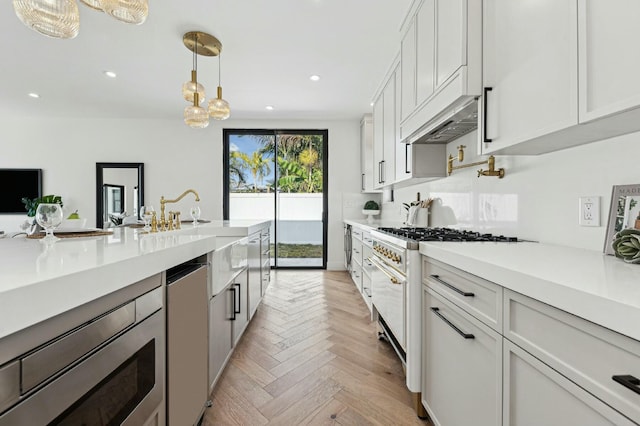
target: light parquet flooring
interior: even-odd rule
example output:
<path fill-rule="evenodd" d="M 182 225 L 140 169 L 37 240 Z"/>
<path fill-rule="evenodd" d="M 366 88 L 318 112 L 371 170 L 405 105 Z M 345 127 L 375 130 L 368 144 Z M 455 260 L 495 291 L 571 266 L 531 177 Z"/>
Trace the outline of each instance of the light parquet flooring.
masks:
<path fill-rule="evenodd" d="M 205 411 L 203 426 L 224 425 L 414 425 L 430 426 L 430 422 L 420 420 L 413 410 L 410 395 L 404 384 L 404 375 L 401 363 L 388 343 L 378 340 L 375 324 L 370 321 L 370 313 L 347 272 L 278 270 L 273 273 L 271 286 L 228 363 L 211 396 L 214 405 Z"/>

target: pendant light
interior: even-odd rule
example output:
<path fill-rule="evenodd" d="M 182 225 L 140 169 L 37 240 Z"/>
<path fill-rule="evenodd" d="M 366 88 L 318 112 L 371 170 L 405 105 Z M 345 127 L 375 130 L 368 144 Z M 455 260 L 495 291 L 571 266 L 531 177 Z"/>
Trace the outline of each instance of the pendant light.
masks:
<path fill-rule="evenodd" d="M 148 0 L 98 0 L 104 12 L 121 21 L 126 23 L 139 25 L 145 22 L 148 15 Z"/>
<path fill-rule="evenodd" d="M 103 11 L 103 8 L 100 0 L 80 0 L 82 3 L 91 8 L 99 11 Z"/>
<path fill-rule="evenodd" d="M 230 107 L 228 102 L 222 98 L 221 75 L 221 52 L 218 56 L 219 67 L 219 71 L 218 75 L 219 79 L 219 83 L 217 89 L 217 97 L 214 99 L 210 99 L 208 105 L 208 110 L 209 114 L 213 119 L 218 120 L 223 120 L 227 119 L 230 115 Z"/>
<path fill-rule="evenodd" d="M 200 104 L 200 93 L 196 90 L 193 94 L 193 105 L 187 106 L 184 111 L 184 123 L 193 128 L 206 128 L 209 124 L 209 115 L 207 110 L 199 106 Z M 195 88 L 198 88 L 197 77 L 197 61 L 199 38 L 199 34 L 195 32 L 191 34 L 193 42 L 193 62 L 192 81 Z M 203 98 L 204 96 L 204 87 L 203 89 Z"/>
<path fill-rule="evenodd" d="M 70 39 L 76 37 L 79 31 L 79 12 L 77 4 L 75 0 L 13 0 L 13 6 L 16 14 L 21 21 L 28 27 L 48 37 L 64 39 Z"/>

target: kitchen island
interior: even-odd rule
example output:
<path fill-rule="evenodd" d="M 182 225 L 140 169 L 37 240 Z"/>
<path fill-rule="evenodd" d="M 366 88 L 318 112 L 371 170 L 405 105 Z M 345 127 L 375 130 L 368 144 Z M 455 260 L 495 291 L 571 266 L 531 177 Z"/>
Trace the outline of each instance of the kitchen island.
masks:
<path fill-rule="evenodd" d="M 214 221 L 193 226 L 187 223 L 179 230 L 145 234 L 138 229 L 116 227 L 112 235 L 95 237 L 64 238 L 51 245 L 43 244 L 39 240 L 20 237 L 0 239 L 0 339 L 23 329 L 115 291 L 181 263 L 216 249 L 216 236 L 239 237 L 250 235 L 268 224 L 263 221 Z"/>

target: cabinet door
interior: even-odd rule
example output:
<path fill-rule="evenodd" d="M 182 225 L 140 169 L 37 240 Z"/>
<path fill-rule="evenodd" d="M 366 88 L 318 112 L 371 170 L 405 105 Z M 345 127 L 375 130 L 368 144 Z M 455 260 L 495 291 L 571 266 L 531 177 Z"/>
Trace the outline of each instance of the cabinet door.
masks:
<path fill-rule="evenodd" d="M 396 91 L 396 73 L 393 73 L 387 83 L 383 92 L 384 103 L 383 104 L 383 151 L 382 184 L 387 185 L 394 183 L 395 178 L 395 160 L 396 138 L 396 119 L 395 115 L 396 109 L 396 101 L 395 97 Z"/>
<path fill-rule="evenodd" d="M 258 232 L 250 236 L 248 246 L 248 291 L 249 315 L 252 318 L 262 297 L 261 288 L 261 254 L 260 250 L 261 246 L 261 237 L 260 232 Z"/>
<path fill-rule="evenodd" d="M 382 170 L 384 155 L 384 131 L 383 133 L 384 124 L 383 120 L 384 114 L 384 97 L 382 93 L 376 100 L 373 107 L 373 127 L 374 149 L 374 162 L 373 166 L 374 172 L 374 188 L 382 188 Z"/>
<path fill-rule="evenodd" d="M 209 300 L 209 380 L 210 390 L 212 389 L 232 349 L 232 334 L 231 317 L 233 292 L 228 287 Z"/>
<path fill-rule="evenodd" d="M 234 279 L 232 284 L 232 288 L 235 288 L 234 295 L 235 299 L 233 303 L 234 311 L 232 323 L 233 341 L 234 345 L 236 344 L 247 326 L 249 318 L 248 309 L 248 303 L 247 298 L 248 290 L 247 286 L 248 282 L 247 280 L 248 276 L 246 269 Z"/>
<path fill-rule="evenodd" d="M 466 64 L 467 50 L 466 52 L 467 28 L 467 0 L 438 0 L 436 8 L 436 88 L 442 84 L 462 66 Z"/>
<path fill-rule="evenodd" d="M 497 333 L 439 295 L 424 287 L 423 301 L 422 398 L 431 419 L 436 426 L 469 425 L 495 426 L 501 424 L 502 408 L 502 336 Z"/>
<path fill-rule="evenodd" d="M 416 104 L 419 105 L 433 94 L 435 82 L 435 0 L 424 0 L 416 15 Z"/>
<path fill-rule="evenodd" d="M 632 422 L 554 370 L 508 340 L 504 339 L 504 401 L 503 426 L 568 425 L 619 425 L 632 426 Z"/>
<path fill-rule="evenodd" d="M 406 119 L 414 110 L 416 106 L 416 57 L 417 53 L 416 46 L 416 23 L 414 18 L 403 37 L 401 43 L 401 87 L 399 90 L 401 93 L 401 104 L 399 105 L 401 120 Z"/>
<path fill-rule="evenodd" d="M 485 128 L 482 136 L 493 141 L 482 144 L 482 152 L 487 153 L 561 130 L 577 123 L 577 6 L 575 0 L 547 0 L 532 2 L 525 2 L 509 0 L 483 0 L 483 83 L 485 87 L 485 100 L 486 110 L 482 111 Z"/>
<path fill-rule="evenodd" d="M 374 185 L 374 159 L 373 154 L 374 150 L 373 143 L 373 122 L 371 114 L 366 114 L 361 121 L 360 133 L 361 139 L 361 188 L 362 192 L 372 192 Z"/>
<path fill-rule="evenodd" d="M 605 2 L 590 0 L 578 0 L 579 14 L 579 35 L 580 117 L 581 123 L 640 106 L 640 80 L 637 72 L 640 65 L 637 42 L 640 37 L 640 3 L 635 0 L 616 0 L 612 2 Z"/>

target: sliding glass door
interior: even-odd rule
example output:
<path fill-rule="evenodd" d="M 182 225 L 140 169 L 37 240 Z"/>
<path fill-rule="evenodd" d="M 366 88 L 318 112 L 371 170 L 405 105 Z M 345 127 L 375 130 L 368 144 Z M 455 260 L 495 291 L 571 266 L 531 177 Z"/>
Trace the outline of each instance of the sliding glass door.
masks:
<path fill-rule="evenodd" d="M 228 220 L 262 219 L 271 221 L 272 267 L 281 268 L 326 268 L 327 202 L 326 186 L 327 130 L 230 130 L 224 129 L 224 218 Z"/>

